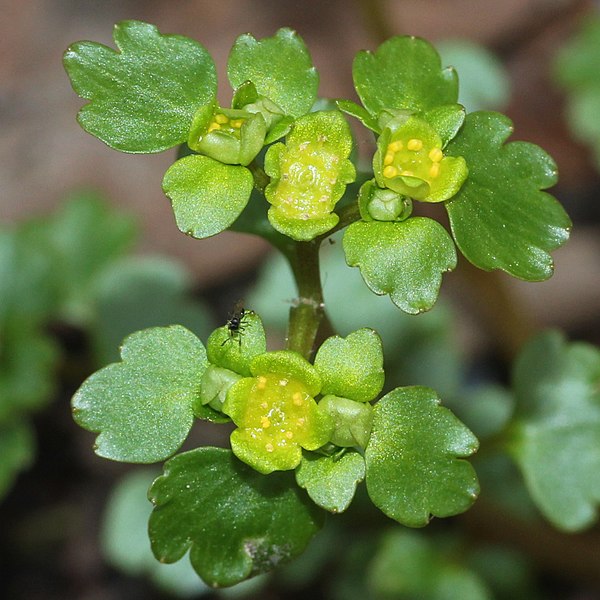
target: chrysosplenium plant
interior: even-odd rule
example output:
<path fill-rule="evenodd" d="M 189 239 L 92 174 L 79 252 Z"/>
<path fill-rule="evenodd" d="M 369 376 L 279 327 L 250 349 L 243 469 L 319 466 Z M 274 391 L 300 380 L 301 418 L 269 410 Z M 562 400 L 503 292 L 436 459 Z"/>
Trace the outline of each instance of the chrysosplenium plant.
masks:
<path fill-rule="evenodd" d="M 273 568 L 301 552 L 322 525 L 325 514 L 345 511 L 363 479 L 373 504 L 401 524 L 414 527 L 467 510 L 478 495 L 477 477 L 467 458 L 477 450 L 478 440 L 440 401 L 434 390 L 422 387 L 396 388 L 385 395 L 382 345 L 376 331 L 362 328 L 344 338 L 333 335 L 325 312 L 319 272 L 319 244 L 342 228 L 347 265 L 359 268 L 367 286 L 376 294 L 387 294 L 401 310 L 415 315 L 433 307 L 443 273 L 456 267 L 456 246 L 473 265 L 485 270 L 500 269 L 525 280 L 544 280 L 552 274 L 550 251 L 566 242 L 571 222 L 557 201 L 542 190 L 556 183 L 556 168 L 550 157 L 534 144 L 505 141 L 512 131 L 509 119 L 493 111 L 468 114 L 458 102 L 458 79 L 453 68 L 442 68 L 438 54 L 424 39 L 393 37 L 373 52 L 358 52 L 352 72 L 360 105 L 349 100 L 325 101 L 318 98 L 318 76 L 303 41 L 289 28 L 261 41 L 244 34 L 234 42 L 226 70 L 234 92 L 230 108 L 218 104 L 215 64 L 202 45 L 186 37 L 160 34 L 153 25 L 127 20 L 114 27 L 117 51 L 93 42 L 79 42 L 68 49 L 63 60 L 75 91 L 88 101 L 77 118 L 84 129 L 119 151 L 150 154 L 179 146 L 179 157 L 164 175 L 163 186 L 181 231 L 199 240 L 230 229 L 262 235 L 287 256 L 298 286 L 298 298 L 291 309 L 286 350 L 268 351 L 260 316 L 247 309 L 212 333 L 205 344 L 182 326 L 148 329 L 129 336 L 123 343 L 120 362 L 101 369 L 85 381 L 73 399 L 74 420 L 97 435 L 96 453 L 109 459 L 138 463 L 168 462 L 148 493 L 154 506 L 149 529 L 154 554 L 163 562 L 177 562 L 189 549 L 192 565 L 207 584 L 225 586 Z M 232 424 L 231 449 L 203 447 L 177 454 L 196 419 Z M 370 170 L 358 165 L 347 114 L 371 131 L 376 146 Z M 420 203 L 442 203 L 448 214 L 451 234 L 436 220 L 419 214 Z"/>

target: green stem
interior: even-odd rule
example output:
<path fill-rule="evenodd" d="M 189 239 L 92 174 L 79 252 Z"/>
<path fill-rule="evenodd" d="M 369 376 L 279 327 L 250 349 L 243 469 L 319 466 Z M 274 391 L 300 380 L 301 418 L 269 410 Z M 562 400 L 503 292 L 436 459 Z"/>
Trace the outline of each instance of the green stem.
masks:
<path fill-rule="evenodd" d="M 288 329 L 288 349 L 296 351 L 303 355 L 307 360 L 311 360 L 314 351 L 318 333 L 325 315 L 323 294 L 321 284 L 319 257 L 320 241 L 315 240 L 308 242 L 296 242 L 295 251 L 287 255 L 291 266 L 298 290 L 298 298 L 290 310 L 290 315 Z"/>
<path fill-rule="evenodd" d="M 254 187 L 263 193 L 265 189 L 270 182 L 270 178 L 265 172 L 263 168 L 258 164 L 256 160 L 253 160 L 247 167 L 251 172 L 253 176 L 254 180 Z"/>

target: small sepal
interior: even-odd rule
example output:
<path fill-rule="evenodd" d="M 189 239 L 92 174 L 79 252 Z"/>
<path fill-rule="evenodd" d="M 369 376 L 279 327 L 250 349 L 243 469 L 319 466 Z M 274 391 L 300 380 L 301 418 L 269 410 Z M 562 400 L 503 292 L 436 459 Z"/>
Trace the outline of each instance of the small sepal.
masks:
<path fill-rule="evenodd" d="M 355 447 L 365 449 L 368 443 L 371 433 L 373 421 L 373 406 L 367 402 L 359 402 L 345 398 L 327 394 L 319 403 L 319 407 L 330 416 L 334 424 L 334 428 L 330 440 L 332 444 L 341 447 Z"/>

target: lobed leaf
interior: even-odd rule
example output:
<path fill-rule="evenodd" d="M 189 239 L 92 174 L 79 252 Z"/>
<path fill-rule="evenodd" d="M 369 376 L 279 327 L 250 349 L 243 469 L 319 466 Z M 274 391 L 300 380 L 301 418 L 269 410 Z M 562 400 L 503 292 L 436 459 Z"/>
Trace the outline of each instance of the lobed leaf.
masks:
<path fill-rule="evenodd" d="M 257 41 L 250 33 L 238 37 L 230 53 L 227 66 L 227 72 L 230 83 L 234 89 L 249 81 L 254 85 L 258 94 L 266 97 L 280 107 L 286 115 L 298 117 L 308 112 L 316 100 L 319 78 L 308 51 L 302 39 L 291 29 L 281 28 L 274 36 Z"/>
<path fill-rule="evenodd" d="M 340 513 L 345 511 L 349 506 L 354 496 L 357 484 L 363 480 L 365 475 L 365 460 L 358 452 L 352 450 L 346 452 L 341 456 L 335 455 L 327 456 L 314 453 L 304 453 L 302 461 L 296 470 L 296 480 L 299 486 L 307 490 L 309 496 L 318 506 L 332 513 Z"/>
<path fill-rule="evenodd" d="M 451 238 L 442 226 L 432 219 L 421 217 L 413 217 L 401 222 L 357 222 L 349 226 L 344 235 L 343 244 L 348 266 L 358 266 L 367 286 L 377 295 L 389 294 L 392 301 L 404 311 L 410 314 L 417 314 L 430 309 L 436 301 L 441 283 L 441 274 L 451 270 L 456 266 L 456 253 Z"/>
<path fill-rule="evenodd" d="M 600 502 L 600 351 L 595 347 L 582 343 L 568 344 L 559 332 L 550 331 L 540 334 L 527 345 L 516 362 L 513 377 L 517 400 L 514 420 L 510 429 L 509 450 L 522 472 L 531 496 L 541 511 L 555 526 L 568 531 L 577 531 L 591 525 L 597 519 L 597 507 Z"/>
<path fill-rule="evenodd" d="M 119 52 L 98 43 L 86 41 L 75 43 L 65 51 L 64 65 L 76 94 L 89 101 L 79 112 L 78 121 L 84 129 L 114 149 L 134 153 L 155 153 L 175 146 L 187 140 L 193 115 L 199 107 L 212 101 L 216 94 L 216 71 L 212 58 L 202 45 L 195 41 L 179 35 L 162 35 L 155 26 L 139 21 L 123 21 L 115 25 L 113 37 Z"/>
<path fill-rule="evenodd" d="M 453 68 L 442 69 L 439 54 L 426 40 L 408 36 L 396 36 L 383 43 L 375 52 L 361 51 L 356 55 L 353 66 L 353 77 L 356 90 L 366 109 L 374 115 L 385 109 L 405 109 L 411 111 L 426 111 L 439 105 L 456 104 L 458 97 L 458 78 Z"/>
<path fill-rule="evenodd" d="M 82 427 L 98 434 L 94 451 L 99 455 L 113 460 L 139 463 L 150 463 L 164 460 L 175 452 L 185 440 L 193 423 L 193 404 L 200 392 L 199 387 L 202 375 L 207 365 L 206 353 L 203 345 L 193 334 L 181 326 L 161 327 L 136 332 L 125 339 L 121 351 L 122 362 L 109 365 L 90 376 L 77 391 L 72 400 L 74 420 Z"/>
<path fill-rule="evenodd" d="M 204 581 L 211 586 L 229 586 L 257 574 L 269 571 L 301 553 L 322 525 L 322 514 L 303 498 L 290 473 L 278 473 L 267 476 L 262 475 L 237 460 L 229 450 L 214 448 L 200 448 L 174 457 L 165 464 L 164 474 L 155 481 L 148 494 L 155 507 L 150 518 L 149 531 L 153 552 L 161 562 L 177 562 L 189 549 L 192 566 Z"/>
<path fill-rule="evenodd" d="M 215 235 L 227 229 L 239 216 L 248 202 L 253 186 L 252 174 L 244 167 L 236 165 L 227 165 L 205 156 L 190 155 L 176 161 L 166 172 L 163 181 L 163 191 L 171 201 L 177 225 L 180 231 L 194 238 L 201 239 Z"/>
<path fill-rule="evenodd" d="M 545 280 L 553 274 L 553 262 L 549 252 L 564 244 L 568 238 L 571 225 L 570 219 L 556 198 L 539 190 L 552 186 L 556 181 L 556 164 L 539 146 L 521 141 L 502 145 L 512 131 L 512 124 L 506 116 L 491 112 L 477 112 L 468 115 L 462 128 L 446 149 L 446 154 L 464 157 L 468 164 L 469 176 L 457 194 L 446 205 L 453 235 L 458 247 L 468 260 L 481 269 L 488 270 L 500 269 L 516 277 L 531 281 Z"/>
<path fill-rule="evenodd" d="M 478 440 L 447 408 L 440 406 L 440 401 L 434 391 L 423 387 L 396 388 L 380 400 L 374 407 L 374 422 L 370 441 L 365 453 L 367 489 L 372 502 L 387 515 L 406 526 L 419 527 L 426 525 L 432 516 L 443 517 L 451 516 L 466 511 L 477 497 L 479 490 L 476 474 L 472 466 L 465 459 L 478 449 Z"/>

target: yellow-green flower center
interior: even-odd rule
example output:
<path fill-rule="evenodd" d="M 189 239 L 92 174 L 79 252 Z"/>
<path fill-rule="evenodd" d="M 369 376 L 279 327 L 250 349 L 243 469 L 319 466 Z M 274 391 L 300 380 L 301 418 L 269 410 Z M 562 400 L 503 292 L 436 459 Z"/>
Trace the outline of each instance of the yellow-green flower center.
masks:
<path fill-rule="evenodd" d="M 280 167 L 282 174 L 275 193 L 271 201 L 285 217 L 306 220 L 327 215 L 333 210 L 337 197 L 333 193 L 333 189 L 338 179 L 340 158 L 333 152 L 329 151 L 325 146 L 326 139 L 321 139 L 317 141 L 305 141 L 299 144 L 297 151 L 291 151 L 282 155 Z"/>
<path fill-rule="evenodd" d="M 247 398 L 245 409 L 236 419 L 236 423 L 248 431 L 250 437 L 261 442 L 265 451 L 271 453 L 282 448 L 301 443 L 312 425 L 310 421 L 310 406 L 314 401 L 303 383 L 292 378 L 270 374 L 256 376 Z"/>
<path fill-rule="evenodd" d="M 429 146 L 422 140 L 418 138 L 410 138 L 408 139 L 398 139 L 388 143 L 383 159 L 383 176 L 390 179 L 399 176 L 416 178 L 430 183 L 440 175 L 440 164 L 444 156 L 440 146 Z"/>
<path fill-rule="evenodd" d="M 240 129 L 245 120 L 242 118 L 231 118 L 224 114 L 217 112 L 209 123 L 207 129 L 207 133 L 210 133 L 214 131 L 221 131 L 233 135 L 239 139 L 240 137 Z"/>

